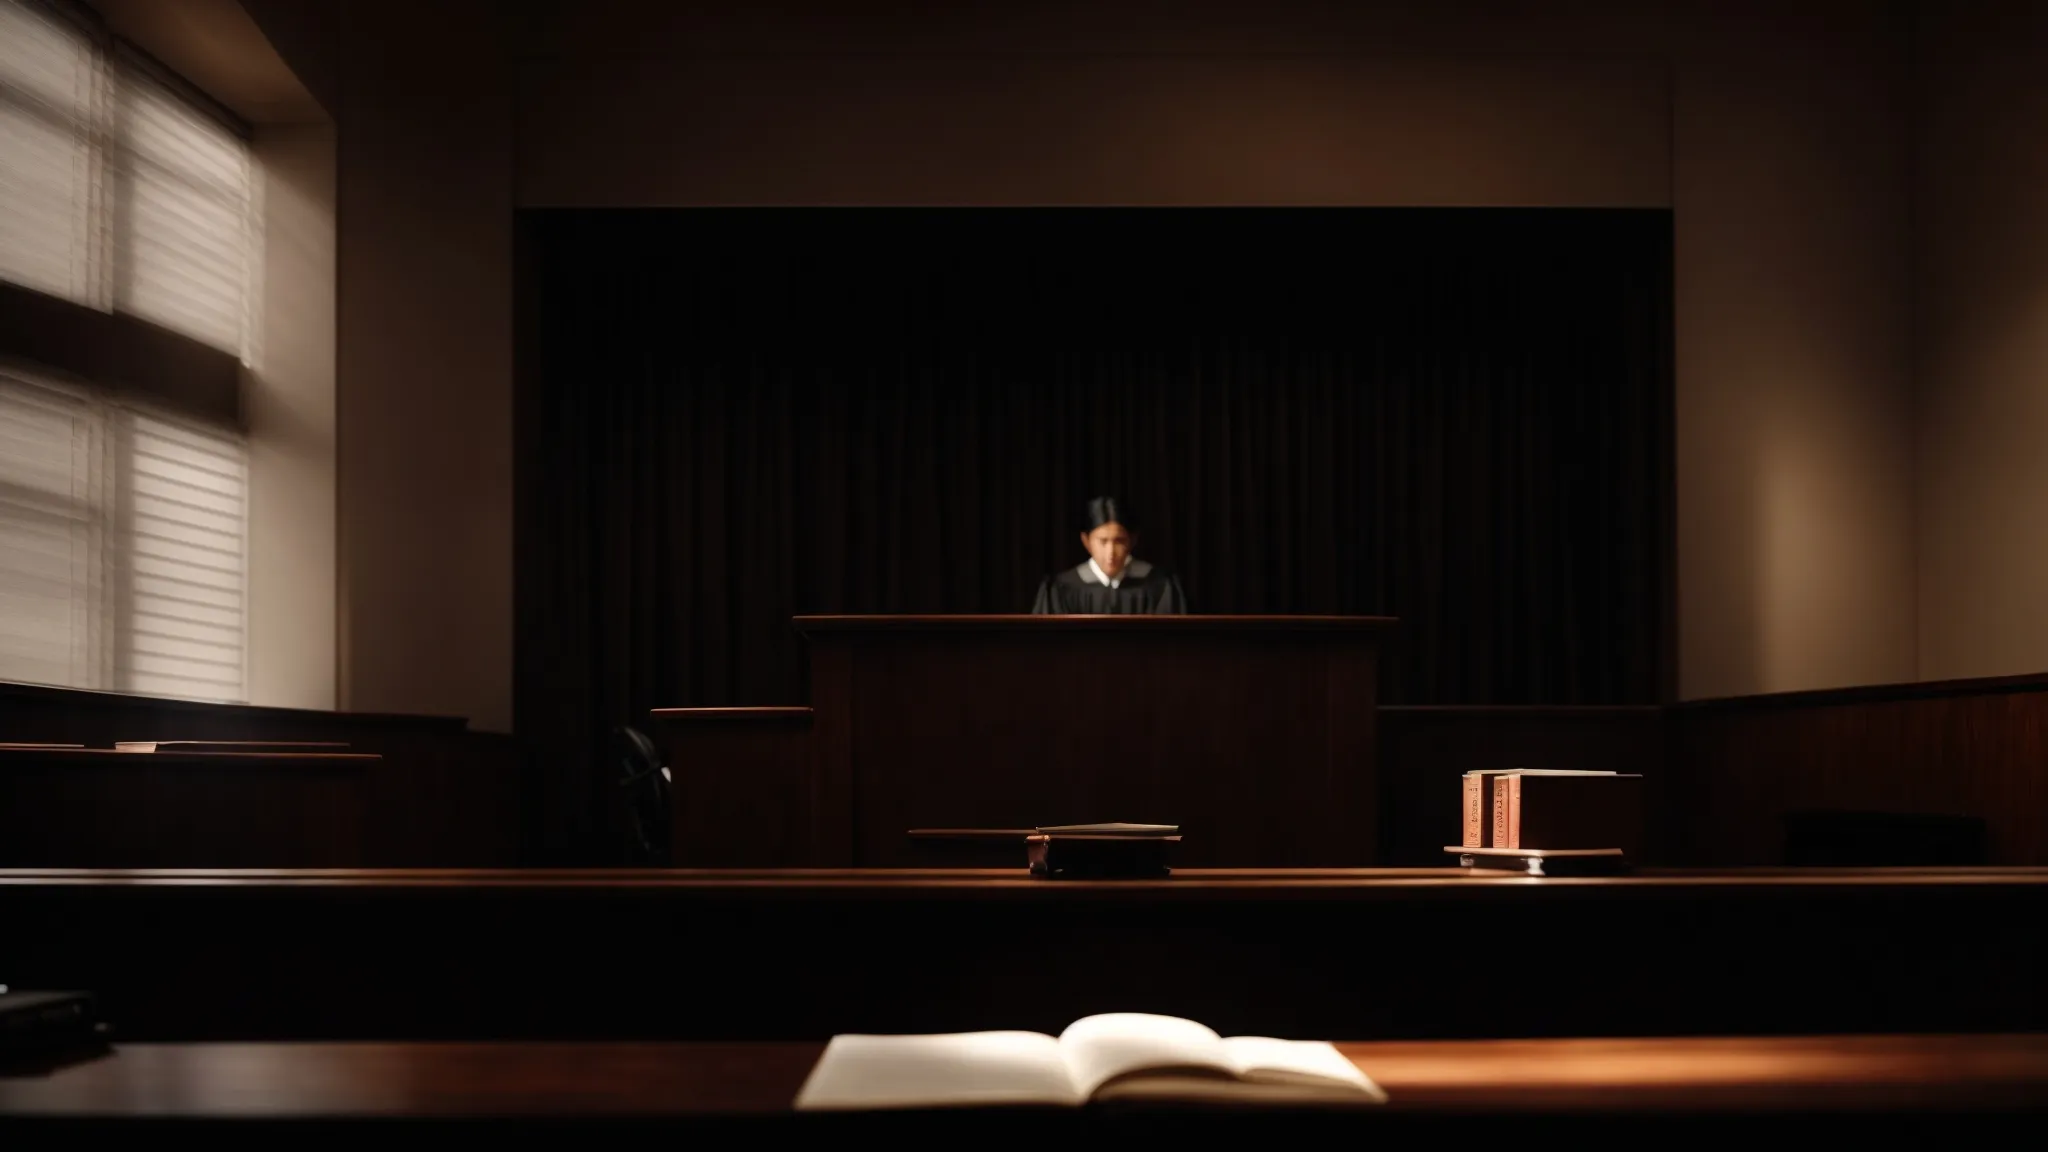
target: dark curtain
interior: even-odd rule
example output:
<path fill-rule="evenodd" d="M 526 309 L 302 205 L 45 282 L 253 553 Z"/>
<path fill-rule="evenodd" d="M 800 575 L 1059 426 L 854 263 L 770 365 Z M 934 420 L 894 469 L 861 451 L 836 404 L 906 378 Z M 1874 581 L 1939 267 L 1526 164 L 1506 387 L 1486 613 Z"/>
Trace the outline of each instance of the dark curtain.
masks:
<path fill-rule="evenodd" d="M 1111 492 L 1139 511 L 1139 555 L 1177 571 L 1198 613 L 1385 613 L 1403 621 L 1382 678 L 1386 701 L 1545 704 L 1654 702 L 1668 654 L 1670 216 L 1663 211 L 1330 209 L 544 210 L 522 214 L 519 271 L 518 723 L 559 775 L 556 803 L 588 807 L 586 834 L 600 827 L 604 777 L 588 759 L 607 724 L 643 724 L 649 707 L 803 702 L 803 651 L 787 620 L 800 613 L 1023 612 L 1041 575 L 1083 561 L 1076 520 L 1085 497 Z"/>

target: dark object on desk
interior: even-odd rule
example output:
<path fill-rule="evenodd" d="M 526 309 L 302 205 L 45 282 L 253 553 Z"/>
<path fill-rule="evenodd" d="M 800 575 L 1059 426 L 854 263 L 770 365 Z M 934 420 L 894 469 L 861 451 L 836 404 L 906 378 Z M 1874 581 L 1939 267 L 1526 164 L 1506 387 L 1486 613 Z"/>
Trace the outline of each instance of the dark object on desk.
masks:
<path fill-rule="evenodd" d="M 1640 773 L 1598 773 L 1559 775 L 1536 772 L 1512 771 L 1491 778 L 1495 792 L 1493 837 L 1483 846 L 1497 848 L 1579 849 L 1618 848 L 1628 857 L 1639 858 L 1643 852 L 1644 805 Z"/>
<path fill-rule="evenodd" d="M 10 1066 L 105 1046 L 105 1030 L 94 995 L 84 991 L 0 991 L 0 1065 Z"/>
<path fill-rule="evenodd" d="M 1049 835 L 1085 835 L 1118 836 L 1137 838 L 1178 838 L 1180 830 L 1177 825 L 1145 824 L 1113 822 L 1105 823 L 1047 826 L 1039 826 L 1035 832 Z"/>
<path fill-rule="evenodd" d="M 1020 841 L 1026 845 L 1026 860 L 1034 875 L 1047 875 L 1041 864 L 1046 855 L 1046 847 L 1033 845 L 1049 836 L 1063 838 L 1082 836 L 1146 840 L 1179 839 L 1179 826 L 1129 823 L 1102 823 L 1021 828 L 915 828 L 907 830 L 906 837 L 949 865 L 973 867 L 1013 867 L 1015 847 Z M 1054 868 L 1093 869 L 1098 855 L 1116 875 L 1165 875 L 1164 849 L 1130 849 L 1089 847 L 1074 852 L 1058 851 Z M 1125 873 L 1126 867 L 1141 867 L 1141 872 Z M 1156 855 L 1160 862 L 1155 866 L 1150 861 Z M 1121 862 L 1127 855 L 1132 863 Z"/>
<path fill-rule="evenodd" d="M 670 840 L 672 817 L 669 780 L 657 749 L 650 737 L 629 726 L 618 726 L 613 731 L 614 755 L 626 807 L 629 829 L 625 863 L 637 866 L 666 866 L 672 863 Z"/>
<path fill-rule="evenodd" d="M 1618 848 L 1590 849 L 1529 849 L 1450 846 L 1445 850 L 1459 855 L 1460 866 L 1474 869 L 1503 871 L 1533 876 L 1598 876 L 1625 873 L 1630 868 L 1626 855 Z"/>
<path fill-rule="evenodd" d="M 1784 862 L 1789 866 L 1840 867 L 1941 867 L 1982 866 L 1988 863 L 1985 820 L 1972 816 L 1850 811 L 1805 811 L 1786 813 Z"/>
<path fill-rule="evenodd" d="M 1158 878 L 1170 874 L 1169 852 L 1181 839 L 1176 827 L 1147 825 L 1082 825 L 1045 829 L 1026 837 L 1027 858 L 1031 875 L 1054 879 Z"/>

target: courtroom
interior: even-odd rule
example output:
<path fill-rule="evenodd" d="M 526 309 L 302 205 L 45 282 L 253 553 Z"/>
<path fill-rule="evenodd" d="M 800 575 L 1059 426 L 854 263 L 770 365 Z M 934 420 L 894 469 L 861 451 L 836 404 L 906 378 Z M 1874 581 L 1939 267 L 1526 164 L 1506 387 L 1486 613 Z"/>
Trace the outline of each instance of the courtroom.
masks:
<path fill-rule="evenodd" d="M 2048 7 L 2028 0 L 988 0 L 0 0 L 0 1145 L 191 1134 L 207 1142 L 547 1137 L 723 1140 L 1322 1139 L 1441 1149 L 1462 1141 L 1725 1142 L 1818 1127 L 1834 1140 L 1961 1144 L 2048 1111 L 2048 525 L 2047 453 L 2048 156 Z"/>

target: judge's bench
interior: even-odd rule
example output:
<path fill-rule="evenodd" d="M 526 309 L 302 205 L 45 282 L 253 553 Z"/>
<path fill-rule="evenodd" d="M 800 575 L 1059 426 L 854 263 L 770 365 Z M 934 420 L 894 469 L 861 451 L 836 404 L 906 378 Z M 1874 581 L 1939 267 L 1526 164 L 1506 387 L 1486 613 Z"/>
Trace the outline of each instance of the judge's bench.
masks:
<path fill-rule="evenodd" d="M 688 867 L 894 867 L 1006 861 L 966 858 L 975 842 L 962 831 L 1113 821 L 1180 825 L 1184 835 L 1174 862 L 1187 867 L 1344 867 L 1376 864 L 1379 829 L 1375 706 L 1379 650 L 1396 625 L 1390 618 L 1331 616 L 803 616 L 792 622 L 808 643 L 809 702 L 793 708 L 666 708 L 655 713 L 673 776 L 675 864 Z M 1003 848 L 1022 863 L 1018 839 Z"/>

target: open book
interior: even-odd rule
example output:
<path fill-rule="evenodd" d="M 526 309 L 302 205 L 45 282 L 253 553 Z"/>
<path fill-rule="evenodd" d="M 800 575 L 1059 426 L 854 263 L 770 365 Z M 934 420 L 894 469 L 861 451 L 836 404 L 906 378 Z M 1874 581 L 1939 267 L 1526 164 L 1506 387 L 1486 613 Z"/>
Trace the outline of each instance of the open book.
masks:
<path fill-rule="evenodd" d="M 838 1110 L 988 1106 L 1077 1106 L 1110 1100 L 1204 1104 L 1378 1104 L 1386 1094 L 1330 1043 L 1254 1037 L 1225 1038 L 1195 1021 L 1154 1014 L 1112 1013 L 1078 1019 L 1057 1037 L 1018 1030 L 931 1035 L 835 1035 L 796 1098 L 798 1110 Z"/>

